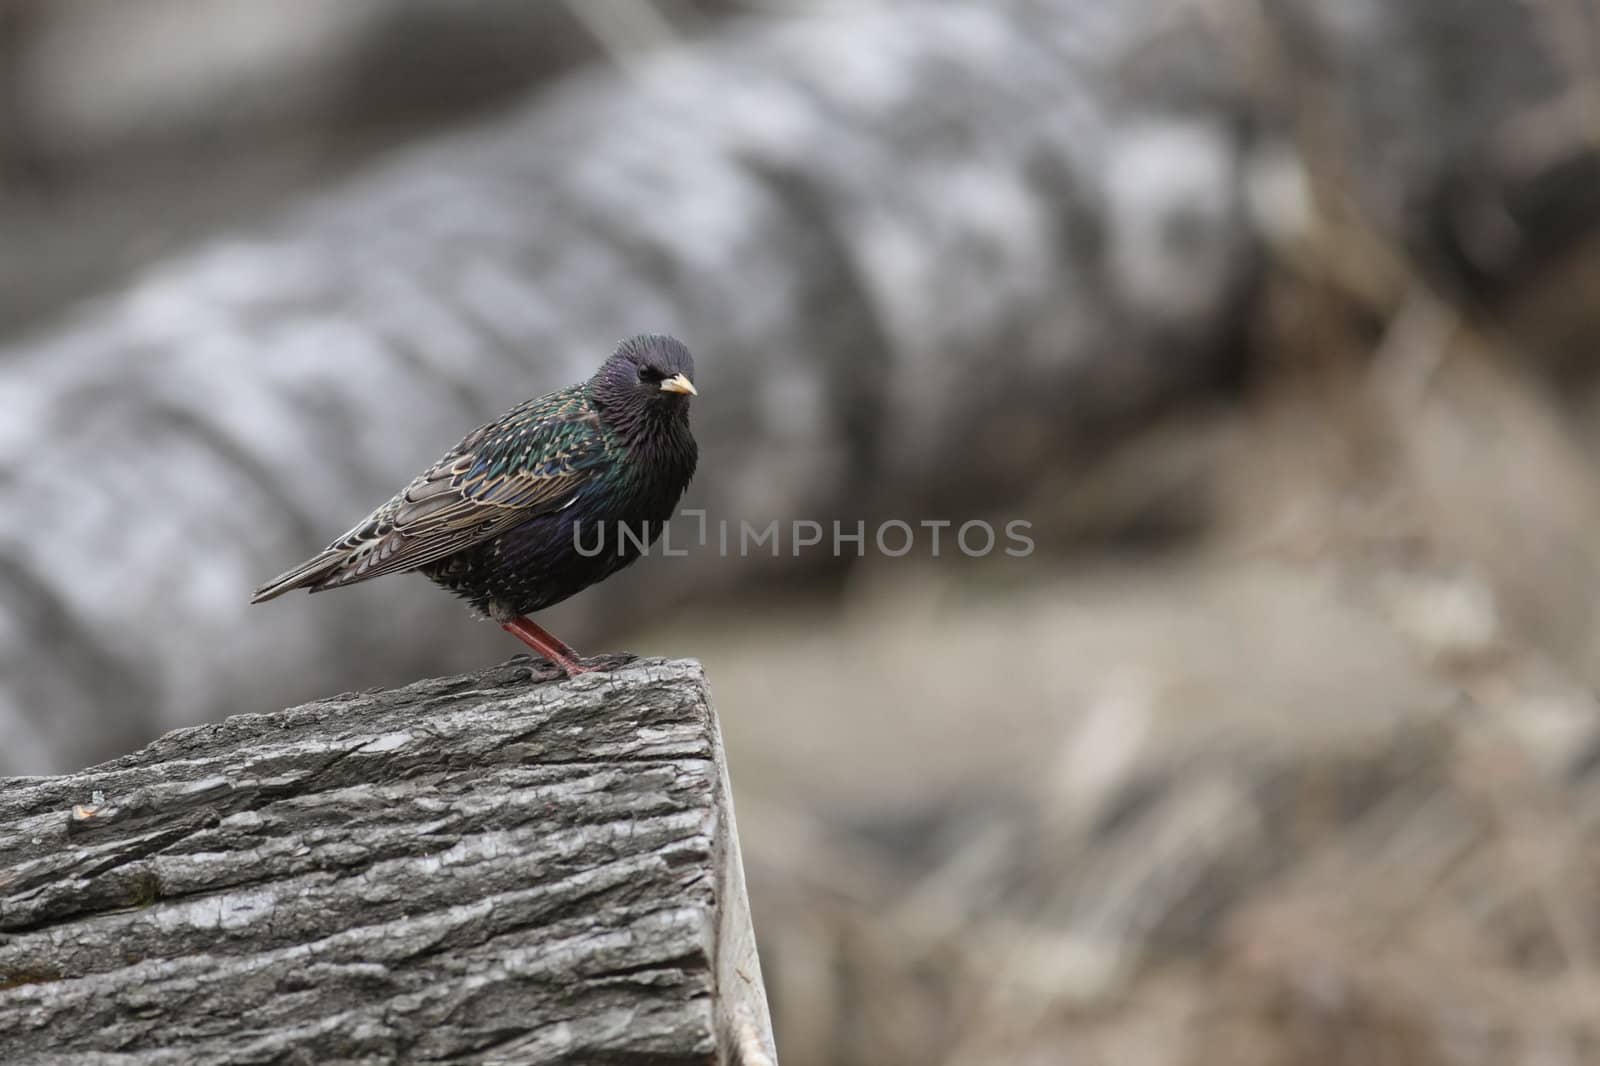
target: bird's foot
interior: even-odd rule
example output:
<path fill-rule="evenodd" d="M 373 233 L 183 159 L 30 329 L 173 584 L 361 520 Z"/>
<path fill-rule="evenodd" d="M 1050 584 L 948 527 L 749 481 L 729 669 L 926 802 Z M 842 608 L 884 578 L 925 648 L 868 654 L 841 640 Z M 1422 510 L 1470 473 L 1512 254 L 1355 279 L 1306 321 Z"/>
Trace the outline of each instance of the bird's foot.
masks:
<path fill-rule="evenodd" d="M 595 668 L 582 665 L 576 651 L 528 618 L 523 617 L 504 623 L 502 628 L 511 633 L 541 656 L 548 660 L 568 678 L 583 673 L 594 672 Z"/>
<path fill-rule="evenodd" d="M 551 681 L 568 679 L 582 673 L 598 672 L 599 668 L 585 665 L 580 660 L 568 659 L 554 659 L 542 654 L 534 658 L 534 677 L 540 681 Z"/>
<path fill-rule="evenodd" d="M 549 662 L 556 676 L 570 678 L 583 673 L 597 672 L 597 668 L 585 665 L 575 654 L 554 656 L 545 651 L 540 653 Z"/>

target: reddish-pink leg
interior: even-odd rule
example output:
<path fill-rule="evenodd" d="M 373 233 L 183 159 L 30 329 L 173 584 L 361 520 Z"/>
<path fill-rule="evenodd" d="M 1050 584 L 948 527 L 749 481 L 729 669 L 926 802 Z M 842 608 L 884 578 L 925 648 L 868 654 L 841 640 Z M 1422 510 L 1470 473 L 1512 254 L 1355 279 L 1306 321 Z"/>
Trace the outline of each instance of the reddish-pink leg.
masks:
<path fill-rule="evenodd" d="M 503 624 L 503 628 L 515 636 L 536 652 L 561 668 L 569 677 L 580 673 L 591 672 L 594 668 L 587 667 L 578 662 L 578 652 L 528 618 L 523 617 Z"/>

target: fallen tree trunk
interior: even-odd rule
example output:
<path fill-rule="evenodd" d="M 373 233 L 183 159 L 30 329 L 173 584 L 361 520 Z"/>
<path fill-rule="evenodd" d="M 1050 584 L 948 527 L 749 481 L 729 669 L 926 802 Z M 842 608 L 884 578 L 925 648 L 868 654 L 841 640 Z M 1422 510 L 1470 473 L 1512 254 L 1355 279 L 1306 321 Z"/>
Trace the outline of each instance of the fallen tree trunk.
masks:
<path fill-rule="evenodd" d="M 1225 376 L 1257 270 L 1251 216 L 1299 218 L 1299 194 L 1266 195 L 1260 152 L 1300 125 L 1287 99 L 1355 118 L 1327 152 L 1355 183 L 1381 237 L 1491 292 L 1525 334 L 1589 352 L 1592 285 L 1548 286 L 1549 248 L 1590 236 L 1586 137 L 1571 136 L 1586 107 L 1551 108 L 1571 83 L 1548 46 L 1582 36 L 1549 31 L 1547 6 L 1499 0 L 1378 6 L 1310 3 L 1220 5 L 1212 30 L 1159 1 L 1113 4 L 1015 2 L 872 8 L 778 27 L 739 28 L 628 72 L 578 76 L 490 123 L 391 160 L 270 225 L 151 270 L 118 296 L 0 352 L 0 653 L 0 772 L 36 772 L 105 756 L 222 704 L 261 710 L 325 690 L 335 676 L 366 684 L 470 663 L 478 635 L 450 602 L 393 584 L 249 612 L 248 589 L 319 547 L 508 401 L 582 377 L 625 332 L 678 330 L 700 355 L 702 472 L 689 503 L 733 523 L 801 519 L 950 518 L 999 506 L 1042 523 L 1073 452 L 1114 424 Z M 569 636 L 744 582 L 778 561 L 703 552 L 669 566 L 642 568 L 578 599 L 560 631 Z M 1254 42 L 1296 87 L 1235 85 L 1249 64 L 1217 43 Z M 192 654 L 227 633 L 262 659 L 302 664 L 292 677 L 264 677 L 250 656 Z M 373 642 L 370 617 L 404 598 L 408 608 Z M 124 710 L 114 734 L 99 712 L 112 701 Z"/>
<path fill-rule="evenodd" d="M 170 733 L 138 753 L 73 775 L 0 782 L 0 1062 L 112 1063 L 420 1061 L 551 1063 L 771 1063 L 773 1056 L 717 725 L 703 674 L 696 663 L 645 660 L 564 683 L 538 683 L 525 659 L 475 675 L 438 679 Z"/>
<path fill-rule="evenodd" d="M 224 706 L 265 711 L 341 684 L 373 684 L 463 668 L 482 639 L 453 603 L 399 583 L 250 610 L 249 589 L 328 542 L 475 426 L 515 401 L 588 376 L 622 336 L 649 329 L 679 333 L 698 355 L 701 473 L 688 502 L 732 523 L 807 520 L 942 517 L 1015 502 L 1043 470 L 1108 423 L 1216 377 L 1248 259 L 1235 179 L 1236 141 L 1221 113 L 1192 114 L 1118 81 L 1116 58 L 1149 33 L 1165 4 L 1037 5 L 1019 2 L 888 7 L 737 29 L 627 72 L 595 71 L 552 88 L 496 122 L 418 147 L 264 227 L 151 270 L 126 291 L 0 354 L 0 599 L 13 608 L 0 622 L 0 772 L 40 772 L 106 757 Z M 579 643 L 607 617 L 633 618 L 781 565 L 760 550 L 724 559 L 712 550 L 647 570 L 658 594 L 640 598 L 633 573 L 579 598 L 560 632 Z M 192 654 L 226 633 L 252 654 Z M 293 676 L 265 676 L 260 660 L 301 664 Z M 115 702 L 122 733 L 111 733 L 100 711 Z M 372 641 L 375 611 L 395 619 Z M 1114 176 L 1142 175 L 1130 194 Z"/>

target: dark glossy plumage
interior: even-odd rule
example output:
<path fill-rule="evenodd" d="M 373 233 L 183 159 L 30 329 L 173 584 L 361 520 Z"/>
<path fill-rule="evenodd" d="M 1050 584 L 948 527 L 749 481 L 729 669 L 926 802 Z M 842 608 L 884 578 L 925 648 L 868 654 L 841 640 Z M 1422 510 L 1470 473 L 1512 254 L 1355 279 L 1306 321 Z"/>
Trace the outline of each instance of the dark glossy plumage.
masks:
<path fill-rule="evenodd" d="M 668 336 L 646 335 L 624 342 L 589 381 L 524 402 L 472 434 L 321 553 L 256 590 L 254 603 L 299 587 L 318 592 L 396 572 L 417 570 L 469 601 L 476 610 L 503 623 L 561 601 L 634 561 L 665 525 L 694 472 L 698 452 L 688 424 L 688 398 L 693 392 L 693 360 L 684 345 Z M 642 534 L 639 538 L 617 536 L 619 524 Z"/>

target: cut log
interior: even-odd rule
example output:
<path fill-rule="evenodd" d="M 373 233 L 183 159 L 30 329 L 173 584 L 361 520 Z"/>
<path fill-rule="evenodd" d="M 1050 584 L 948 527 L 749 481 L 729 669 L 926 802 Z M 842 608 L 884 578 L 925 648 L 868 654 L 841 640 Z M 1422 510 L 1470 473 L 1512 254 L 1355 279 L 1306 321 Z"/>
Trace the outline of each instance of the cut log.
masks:
<path fill-rule="evenodd" d="M 97 1063 L 427 1061 L 522 1063 L 772 1063 L 775 1055 L 751 927 L 717 721 L 699 664 L 646 659 L 560 683 L 539 681 L 525 658 L 475 675 L 432 680 L 169 733 L 140 752 L 73 775 L 0 781 L 0 1061 Z"/>

